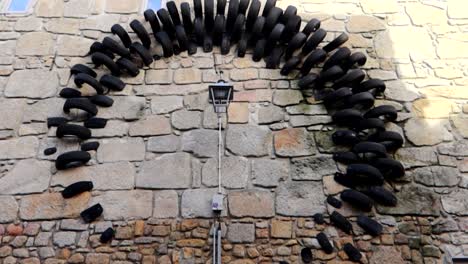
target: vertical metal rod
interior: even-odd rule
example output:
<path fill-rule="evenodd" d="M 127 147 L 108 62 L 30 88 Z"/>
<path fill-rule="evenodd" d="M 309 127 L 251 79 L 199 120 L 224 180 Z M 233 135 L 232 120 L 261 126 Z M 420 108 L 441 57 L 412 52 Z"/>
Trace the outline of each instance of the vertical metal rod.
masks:
<path fill-rule="evenodd" d="M 221 226 L 219 222 L 218 225 L 219 223 L 217 233 L 218 234 L 217 237 L 218 241 L 217 239 L 217 264 L 222 264 L 221 261 L 221 235 L 222 237 L 221 230 Z"/>
<path fill-rule="evenodd" d="M 222 192 L 222 184 L 221 169 L 221 165 L 222 147 L 222 120 L 221 115 L 222 114 L 218 113 L 218 129 L 219 134 L 218 141 L 218 193 L 221 194 Z"/>
<path fill-rule="evenodd" d="M 217 259 L 216 261 L 217 255 L 217 232 L 216 219 L 215 222 L 213 224 L 213 264 L 217 263 Z"/>

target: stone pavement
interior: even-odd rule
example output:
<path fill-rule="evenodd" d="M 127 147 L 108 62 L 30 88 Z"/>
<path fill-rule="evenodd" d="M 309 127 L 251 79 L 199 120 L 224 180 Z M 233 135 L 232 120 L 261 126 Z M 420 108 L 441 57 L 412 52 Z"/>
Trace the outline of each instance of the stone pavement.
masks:
<path fill-rule="evenodd" d="M 385 226 L 383 235 L 373 239 L 357 227 L 354 237 L 332 228 L 314 224 L 310 216 L 317 212 L 332 212 L 324 203 L 326 195 L 339 193 L 343 187 L 335 183 L 332 176 L 336 169 L 329 159 L 334 147 L 329 138 L 334 128 L 325 108 L 311 98 L 304 98 L 297 88 L 297 79 L 281 76 L 278 70 L 266 70 L 264 62 L 254 63 L 250 57 L 237 58 L 233 49 L 229 55 L 199 53 L 190 57 L 186 54 L 154 62 L 135 78 L 123 78 L 127 85 L 124 91 L 112 94 L 115 101 L 113 108 L 100 108 L 98 116 L 110 119 L 106 128 L 93 130 L 93 138 L 102 144 L 87 167 L 56 172 L 52 162 L 59 153 L 79 148 L 78 142 L 57 140 L 54 128 L 48 129 L 45 120 L 52 116 L 66 116 L 62 110 L 64 100 L 57 95 L 63 87 L 75 87 L 68 68 L 77 63 L 91 63 L 86 54 L 91 43 L 108 35 L 112 24 L 120 23 L 129 30 L 128 22 L 135 18 L 142 20 L 140 1 L 106 0 L 37 0 L 32 13 L 26 16 L 1 15 L 0 20 L 0 198 L 0 263 L 204 263 L 209 256 L 210 209 L 208 205 L 216 185 L 216 117 L 207 101 L 207 85 L 218 80 L 214 64 L 236 87 L 235 102 L 231 105 L 227 122 L 224 185 L 228 190 L 224 248 L 226 263 L 268 263 L 285 259 L 296 264 L 301 246 L 318 247 L 315 235 L 324 229 L 338 247 L 351 240 L 365 255 L 365 261 L 372 263 L 406 263 L 440 263 L 441 258 L 468 253 L 468 56 L 468 3 L 464 0 L 407 0 L 302 0 L 294 2 L 304 20 L 319 18 L 328 32 L 327 42 L 345 30 L 351 38 L 346 45 L 369 55 L 365 67 L 368 77 L 384 79 L 387 85 L 385 97 L 378 100 L 378 104 L 391 104 L 400 111 L 398 121 L 387 128 L 405 134 L 405 146 L 394 155 L 407 167 L 407 176 L 393 186 L 401 203 L 395 208 L 378 207 L 374 213 Z M 94 192 L 64 201 L 58 191 L 77 180 L 93 180 Z M 79 212 L 98 201 L 106 208 L 102 219 L 90 225 L 78 221 Z M 99 235 L 110 225 L 117 230 L 116 239 L 109 245 L 99 244 Z M 346 261 L 343 251 L 328 255 L 316 249 L 316 257 L 324 261 Z M 57 155 L 45 156 L 42 152 L 48 147 L 58 147 Z M 347 208 L 340 212 L 355 219 L 356 212 Z M 285 8 L 292 1 L 279 0 L 277 5 Z M 92 90 L 85 87 L 82 94 L 90 94 Z"/>

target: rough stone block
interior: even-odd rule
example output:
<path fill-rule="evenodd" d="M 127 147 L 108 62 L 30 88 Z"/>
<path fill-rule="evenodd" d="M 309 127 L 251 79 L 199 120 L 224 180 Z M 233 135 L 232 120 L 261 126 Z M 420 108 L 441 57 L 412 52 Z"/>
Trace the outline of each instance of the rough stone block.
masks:
<path fill-rule="evenodd" d="M 151 217 L 153 206 L 153 194 L 151 191 L 139 190 L 132 190 L 128 191 L 109 191 L 105 192 L 100 195 L 93 197 L 92 204 L 100 203 L 104 209 L 103 216 L 105 220 L 117 220 L 140 219 L 145 219 Z"/>
<path fill-rule="evenodd" d="M 186 130 L 190 129 L 199 128 L 201 123 L 202 117 L 202 113 L 198 111 L 190 111 L 183 109 L 172 113 L 172 116 L 171 121 L 173 126 L 177 129 L 182 130 Z"/>
<path fill-rule="evenodd" d="M 248 103 L 231 103 L 228 109 L 228 117 L 229 123 L 248 123 L 249 119 L 249 112 Z"/>
<path fill-rule="evenodd" d="M 165 189 L 180 189 L 189 188 L 191 184 L 191 158 L 189 154 L 185 153 L 176 153 L 172 154 L 166 154 L 152 160 L 144 161 L 140 171 L 137 176 L 136 181 L 136 186 L 142 188 Z M 177 166 L 173 165 L 177 164 Z"/>
<path fill-rule="evenodd" d="M 303 99 L 302 93 L 300 91 L 296 90 L 276 90 L 273 95 L 273 102 L 275 105 L 282 106 L 294 105 L 300 103 Z"/>
<path fill-rule="evenodd" d="M 66 218 L 73 218 L 78 217 L 81 212 L 82 211 L 87 208 L 89 200 L 91 196 L 90 192 L 86 192 L 69 199 L 64 199 L 60 193 L 48 193 L 25 196 L 21 198 L 19 211 L 20 213 L 20 218 L 24 220 L 44 220 Z"/>
<path fill-rule="evenodd" d="M 255 241 L 255 227 L 253 224 L 243 223 L 232 223 L 228 228 L 227 234 L 227 238 L 230 242 L 235 243 L 250 243 Z"/>
<path fill-rule="evenodd" d="M 178 136 L 172 135 L 164 135 L 166 136 L 151 137 L 148 141 L 147 150 L 151 152 L 164 153 L 172 152 L 176 152 L 178 149 L 180 144 L 180 140 Z"/>
<path fill-rule="evenodd" d="M 123 14 L 134 13 L 138 12 L 140 8 L 140 3 L 143 3 L 139 1 L 115 0 L 111 0 L 113 1 L 106 1 L 105 11 L 108 13 L 119 13 Z"/>
<path fill-rule="evenodd" d="M 271 225 L 271 236 L 274 238 L 291 238 L 292 236 L 292 222 L 288 221 L 274 220 L 272 220 Z"/>
<path fill-rule="evenodd" d="M 314 155 L 316 152 L 315 146 L 315 142 L 312 134 L 303 128 L 288 128 L 275 133 L 274 136 L 274 144 L 275 152 L 278 156 L 285 157 L 293 157 Z"/>
<path fill-rule="evenodd" d="M 406 122 L 404 128 L 405 134 L 409 141 L 418 146 L 436 145 L 444 141 L 451 141 L 453 138 L 452 134 L 446 129 L 448 125 L 447 120 L 433 119 L 426 119 L 412 118 Z M 421 131 L 425 131 L 425 133 L 421 133 Z"/>
<path fill-rule="evenodd" d="M 278 186 L 279 182 L 286 180 L 289 176 L 289 164 L 288 160 L 280 160 L 260 159 L 256 159 L 252 161 L 252 180 L 253 184 L 258 186 L 265 187 L 274 187 Z"/>
<path fill-rule="evenodd" d="M 175 84 L 192 84 L 201 83 L 202 81 L 202 75 L 200 70 L 195 68 L 185 68 L 183 69 L 179 69 L 174 72 L 174 80 Z"/>
<path fill-rule="evenodd" d="M 121 139 L 103 140 L 102 143 L 98 149 L 97 155 L 97 159 L 101 162 L 107 162 L 130 161 L 140 161 L 144 159 L 145 155 L 145 144 L 142 138 L 130 138 L 123 140 Z"/>
<path fill-rule="evenodd" d="M 171 112 L 182 108 L 183 106 L 183 97 L 179 96 L 158 96 L 156 97 L 151 97 L 151 105 L 152 113 L 157 114 L 163 114 Z"/>
<path fill-rule="evenodd" d="M 288 216 L 311 216 L 317 213 L 321 213 L 325 212 L 325 197 L 322 184 L 314 182 L 292 182 L 288 183 L 283 183 L 277 188 L 276 197 L 276 210 L 277 214 Z"/>
<path fill-rule="evenodd" d="M 318 156 L 316 157 L 296 158 L 291 160 L 291 174 L 293 180 L 322 180 L 323 176 L 335 174 L 336 170 L 336 165 L 334 161 L 331 156 Z"/>
<path fill-rule="evenodd" d="M 465 189 L 460 189 L 452 191 L 450 194 L 443 195 L 441 201 L 442 199 L 442 205 L 445 211 L 451 214 L 459 215 L 463 215 L 464 216 L 468 215 L 468 191 Z"/>
<path fill-rule="evenodd" d="M 63 7 L 64 1 L 60 0 L 39 0 L 35 8 L 35 12 L 38 17 L 58 17 L 62 16 L 63 12 Z"/>
<path fill-rule="evenodd" d="M 271 132 L 268 128 L 264 127 L 249 125 L 231 125 L 227 131 L 226 142 L 226 147 L 236 155 L 247 156 L 256 156 L 256 157 L 268 155 L 270 151 L 271 147 L 271 142 L 272 136 Z"/>
<path fill-rule="evenodd" d="M 147 136 L 166 135 L 172 132 L 170 123 L 169 119 L 163 116 L 155 115 L 146 116 L 142 119 L 137 121 L 130 126 L 129 131 L 129 136 Z"/>
<path fill-rule="evenodd" d="M 49 33 L 43 32 L 30 32 L 32 33 L 27 33 L 23 35 L 17 40 L 16 51 L 16 55 L 21 56 L 46 56 L 54 54 L 54 46 L 55 42 L 53 39 L 53 35 Z"/>
<path fill-rule="evenodd" d="M 18 161 L 14 168 L 1 178 L 0 179 L 0 194 L 22 194 L 39 193 L 45 191 L 49 186 L 51 174 L 50 170 L 51 168 L 51 163 L 44 161 L 40 161 L 32 159 Z"/>
<path fill-rule="evenodd" d="M 283 108 L 273 105 L 270 105 L 266 107 L 261 107 L 258 111 L 258 124 L 268 124 L 283 121 L 285 117 L 285 112 L 284 114 Z"/>
<path fill-rule="evenodd" d="M 74 232 L 58 232 L 53 235 L 53 244 L 61 248 L 74 245 L 75 243 L 76 237 L 76 233 Z"/>
<path fill-rule="evenodd" d="M 348 21 L 347 26 L 346 25 L 347 29 L 350 33 L 358 33 L 374 31 L 380 30 L 384 30 L 385 26 L 383 22 L 377 18 L 373 16 L 366 16 L 362 15 L 360 16 L 351 16 Z"/>
<path fill-rule="evenodd" d="M 178 195 L 176 191 L 172 190 L 166 191 L 154 191 L 154 198 L 153 217 L 158 218 L 174 218 L 178 216 L 179 212 L 179 208 Z"/>
<path fill-rule="evenodd" d="M 212 200 L 214 194 L 217 193 L 217 189 L 191 189 L 185 190 L 182 194 L 181 209 L 182 217 L 185 218 L 213 218 L 213 212 L 211 208 L 211 204 Z M 225 209 L 222 213 L 222 216 L 226 216 L 227 214 Z M 226 208 L 226 201 L 224 201 L 224 208 Z"/>
<path fill-rule="evenodd" d="M 222 160 L 221 169 L 223 173 L 222 176 L 222 186 L 231 189 L 235 189 L 244 188 L 247 186 L 249 175 L 249 167 L 248 160 L 243 157 L 231 156 L 229 157 L 223 157 Z M 218 172 L 217 168 L 218 164 L 218 158 L 212 158 L 207 161 L 204 165 L 202 169 L 202 183 L 206 186 L 213 187 L 218 185 Z"/>
<path fill-rule="evenodd" d="M 2 209 L 0 212 L 0 223 L 7 223 L 16 220 L 18 211 L 18 205 L 14 197 L 12 196 L 0 196 L 0 204 L 2 204 Z"/>
<path fill-rule="evenodd" d="M 270 191 L 256 190 L 243 190 L 229 193 L 228 197 L 229 211 L 232 216 L 237 217 L 256 217 L 261 218 L 274 216 L 274 201 L 273 196 Z"/>
<path fill-rule="evenodd" d="M 63 56 L 84 56 L 88 54 L 89 50 L 89 48 L 93 42 L 93 40 L 81 37 L 82 36 L 69 36 L 61 35 L 63 36 L 59 36 L 57 44 L 57 54 Z"/>
<path fill-rule="evenodd" d="M 36 137 L 29 136 L 27 137 L 23 137 L 4 140 L 0 140 L 0 159 L 20 159 L 31 158 L 35 156 L 38 148 L 39 143 Z"/>
<path fill-rule="evenodd" d="M 145 80 L 147 84 L 171 84 L 172 82 L 172 77 L 173 73 L 172 70 L 168 69 L 165 69 L 161 70 L 150 70 L 146 71 L 146 73 Z"/>
<path fill-rule="evenodd" d="M 58 80 L 58 76 L 56 72 L 46 70 L 36 69 L 31 70 L 23 70 L 15 71 L 10 77 L 5 88 L 5 93 L 4 91 L 6 97 L 15 97 L 38 98 L 46 98 L 51 97 L 56 95 L 57 89 L 59 84 Z"/>
<path fill-rule="evenodd" d="M 115 119 L 134 120 L 139 119 L 144 114 L 144 110 L 146 103 L 145 97 L 129 96 L 116 96 L 111 98 L 115 101 L 114 102 L 113 107 L 107 108 L 99 108 L 99 117 L 110 119 Z"/>
<path fill-rule="evenodd" d="M 184 133 L 182 137 L 182 147 L 183 151 L 194 153 L 193 154 L 198 157 L 213 157 L 217 156 L 218 150 L 218 132 L 214 130 L 202 129 L 197 130 L 192 130 Z"/>
<path fill-rule="evenodd" d="M 399 204 L 395 207 L 389 207 L 381 206 L 377 205 L 377 209 L 379 213 L 394 215 L 432 215 L 436 216 L 440 214 L 440 210 L 441 208 L 439 196 L 432 191 L 431 189 L 415 185 L 409 184 L 403 186 L 401 190 L 395 194 Z"/>

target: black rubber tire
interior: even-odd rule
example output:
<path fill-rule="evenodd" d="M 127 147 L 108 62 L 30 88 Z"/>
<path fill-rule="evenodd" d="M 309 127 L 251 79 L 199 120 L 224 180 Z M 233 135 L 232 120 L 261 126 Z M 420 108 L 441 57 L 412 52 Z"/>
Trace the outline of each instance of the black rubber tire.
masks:
<path fill-rule="evenodd" d="M 259 62 L 263 57 L 265 53 L 265 49 L 266 41 L 265 39 L 260 39 L 262 40 L 257 41 L 256 45 L 254 49 L 252 60 L 256 62 Z"/>
<path fill-rule="evenodd" d="M 151 40 L 147 31 L 143 25 L 139 21 L 135 19 L 130 24 L 130 26 L 135 33 L 136 33 L 138 37 L 141 41 L 143 45 L 144 46 L 149 49 L 151 45 Z"/>
<path fill-rule="evenodd" d="M 231 40 L 229 35 L 225 34 L 224 33 L 222 40 L 220 50 L 222 55 L 226 55 L 229 54 L 231 46 Z"/>
<path fill-rule="evenodd" d="M 248 32 L 252 32 L 251 31 L 255 22 L 256 21 L 260 11 L 261 6 L 261 2 L 258 0 L 252 0 L 249 10 L 247 14 L 246 24 L 246 28 Z"/>
<path fill-rule="evenodd" d="M 338 130 L 333 133 L 331 137 L 333 142 L 337 145 L 349 146 L 353 146 L 361 141 L 356 132 L 349 130 Z"/>
<path fill-rule="evenodd" d="M 369 153 L 378 158 L 386 158 L 387 156 L 386 148 L 382 144 L 374 142 L 364 141 L 359 143 L 358 143 L 353 147 L 352 151 L 359 156 L 360 155 L 364 155 Z"/>
<path fill-rule="evenodd" d="M 115 236 L 115 232 L 113 228 L 111 227 L 109 227 L 101 234 L 99 240 L 101 243 L 106 244 L 110 242 L 114 237 Z"/>
<path fill-rule="evenodd" d="M 360 69 L 354 69 L 350 70 L 342 77 L 335 82 L 332 87 L 335 89 L 346 86 L 347 87 L 355 87 L 359 85 L 365 77 L 366 76 L 364 71 Z"/>
<path fill-rule="evenodd" d="M 278 22 L 282 15 L 283 11 L 282 9 L 277 7 L 273 7 L 268 14 L 268 15 L 266 18 L 265 26 L 264 27 L 264 31 L 265 35 L 269 35 L 276 26 L 277 26 Z"/>
<path fill-rule="evenodd" d="M 346 109 L 335 112 L 332 116 L 332 120 L 338 125 L 341 126 L 345 126 L 347 127 L 355 125 L 355 124 L 360 122 L 363 120 L 363 116 L 361 112 L 355 109 Z"/>
<path fill-rule="evenodd" d="M 184 28 L 182 25 L 177 25 L 175 29 L 176 31 L 176 37 L 181 51 L 187 51 L 190 43 Z"/>
<path fill-rule="evenodd" d="M 92 87 L 96 90 L 97 94 L 102 94 L 104 93 L 104 89 L 102 86 L 96 79 L 89 75 L 82 73 L 78 73 L 80 74 L 75 75 L 74 82 L 75 83 L 77 87 L 81 88 L 83 84 L 87 84 Z"/>
<path fill-rule="evenodd" d="M 191 41 L 189 43 L 188 53 L 189 55 L 193 55 L 197 53 L 197 44 Z"/>
<path fill-rule="evenodd" d="M 315 223 L 321 225 L 325 224 L 325 220 L 323 214 L 319 213 L 317 213 L 312 216 L 312 217 Z"/>
<path fill-rule="evenodd" d="M 313 35 L 308 39 L 303 48 L 302 51 L 303 54 L 308 54 L 312 51 L 316 49 L 318 45 L 322 42 L 325 37 L 326 37 L 327 33 L 324 29 L 318 29 L 315 33 L 311 34 Z"/>
<path fill-rule="evenodd" d="M 93 142 L 88 142 L 81 144 L 81 146 L 80 147 L 82 151 L 95 151 L 99 148 L 100 144 L 100 143 L 96 141 L 91 141 Z"/>
<path fill-rule="evenodd" d="M 80 215 L 85 223 L 90 223 L 94 221 L 102 215 L 103 211 L 103 210 L 102 206 L 98 203 L 87 209 L 81 212 Z"/>
<path fill-rule="evenodd" d="M 303 77 L 299 80 L 298 85 L 301 89 L 305 89 L 309 88 L 314 85 L 318 77 L 318 75 L 313 73 L 309 73 L 309 74 Z"/>
<path fill-rule="evenodd" d="M 181 25 L 182 25 L 181 19 L 180 17 L 178 8 L 175 2 L 174 1 L 170 1 L 166 3 L 166 6 L 169 13 L 174 26 Z"/>
<path fill-rule="evenodd" d="M 351 177 L 347 176 L 347 175 L 342 173 L 336 172 L 334 176 L 334 181 L 341 185 L 342 185 L 349 188 L 354 188 L 358 187 L 361 183 L 357 181 Z M 350 163 L 353 164 L 355 163 Z"/>
<path fill-rule="evenodd" d="M 314 259 L 312 251 L 310 248 L 303 248 L 300 253 L 301 257 L 303 263 L 312 263 L 313 258 Z"/>
<path fill-rule="evenodd" d="M 205 29 L 208 31 L 206 32 L 211 32 L 214 26 L 214 21 L 215 17 L 214 12 L 214 0 L 204 0 L 204 7 L 205 11 L 204 16 L 204 21 Z"/>
<path fill-rule="evenodd" d="M 382 185 L 384 182 L 384 178 L 380 171 L 376 168 L 370 165 L 366 164 L 350 164 L 347 168 L 346 176 L 352 179 L 355 184 L 370 185 Z"/>
<path fill-rule="evenodd" d="M 357 131 L 361 131 L 374 129 L 378 131 L 385 131 L 385 126 L 384 122 L 380 119 L 376 118 L 366 118 L 364 119 L 363 119 L 358 122 L 351 125 L 353 129 L 354 129 Z"/>
<path fill-rule="evenodd" d="M 403 165 L 398 161 L 393 159 L 387 158 L 380 158 L 371 162 L 371 164 L 375 167 L 383 174 L 384 178 L 392 180 L 400 178 L 404 176 L 405 176 L 405 169 Z"/>
<path fill-rule="evenodd" d="M 93 116 L 95 116 L 98 112 L 97 106 L 93 104 L 89 99 L 85 98 L 71 98 L 66 100 L 64 106 L 63 105 L 63 110 L 65 113 L 69 113 L 71 109 L 79 109 L 84 111 Z"/>
<path fill-rule="evenodd" d="M 240 0 L 239 5 L 238 14 L 241 14 L 245 16 L 250 3 L 250 0 Z"/>
<path fill-rule="evenodd" d="M 134 42 L 130 47 L 130 51 L 139 55 L 145 65 L 148 66 L 154 61 L 153 57 L 152 57 L 150 52 L 149 49 L 145 48 L 142 44 L 138 42 Z M 165 32 L 161 31 L 155 34 L 158 34 L 156 35 L 165 34 L 163 33 Z"/>
<path fill-rule="evenodd" d="M 326 200 L 328 204 L 335 208 L 340 209 L 342 206 L 342 202 L 334 197 L 330 195 L 329 195 Z"/>
<path fill-rule="evenodd" d="M 357 65 L 362 66 L 367 62 L 367 58 L 365 54 L 361 52 L 354 52 L 356 53 L 352 53 L 344 65 L 344 67 L 349 68 L 347 69 L 351 68 L 357 64 Z"/>
<path fill-rule="evenodd" d="M 295 15 L 286 21 L 285 25 L 285 29 L 281 38 L 282 42 L 284 43 L 288 43 L 299 31 L 301 23 L 301 17 Z M 306 39 L 307 41 L 307 36 Z"/>
<path fill-rule="evenodd" d="M 186 32 L 190 35 L 193 31 L 193 24 L 191 14 L 191 10 L 190 5 L 186 2 L 182 2 L 180 8 L 181 6 L 181 14 L 184 27 Z"/>
<path fill-rule="evenodd" d="M 286 25 L 289 20 L 296 16 L 297 16 L 297 8 L 295 6 L 289 5 L 285 10 L 283 15 L 279 21 L 285 25 Z"/>
<path fill-rule="evenodd" d="M 217 15 L 215 19 L 214 30 L 213 28 L 212 38 L 215 44 L 216 43 L 217 45 L 221 44 L 222 38 L 222 37 L 224 34 L 226 22 L 225 16 L 223 15 Z"/>
<path fill-rule="evenodd" d="M 373 106 L 375 102 L 375 98 L 374 97 L 371 93 L 367 92 L 361 92 L 363 93 L 358 93 L 354 94 L 348 98 L 347 103 L 348 108 L 368 109 L 372 107 Z"/>
<path fill-rule="evenodd" d="M 360 215 L 357 219 L 357 224 L 364 230 L 372 236 L 378 236 L 382 234 L 383 230 L 383 228 L 381 224 L 380 224 L 376 221 L 364 215 Z"/>
<path fill-rule="evenodd" d="M 193 5 L 194 9 L 195 17 L 198 18 L 202 19 L 203 18 L 203 14 L 202 1 L 200 0 L 193 0 Z"/>
<path fill-rule="evenodd" d="M 266 42 L 265 49 L 265 55 L 269 55 L 274 48 L 275 48 L 281 37 L 284 31 L 285 26 L 282 24 L 276 24 L 275 26 L 269 35 Z"/>
<path fill-rule="evenodd" d="M 126 84 L 120 79 L 114 76 L 105 74 L 101 77 L 100 81 L 99 81 L 102 86 L 106 87 L 110 90 L 121 91 L 125 88 Z"/>
<path fill-rule="evenodd" d="M 343 108 L 346 104 L 347 100 L 351 95 L 352 97 L 352 92 L 350 88 L 344 87 L 343 87 L 328 94 L 324 96 L 322 100 L 324 104 L 327 108 Z"/>
<path fill-rule="evenodd" d="M 225 15 L 226 4 L 226 0 L 217 0 L 217 9 L 216 14 L 219 15 Z"/>
<path fill-rule="evenodd" d="M 203 50 L 205 53 L 212 52 L 214 44 L 213 38 L 208 34 L 206 34 L 203 41 Z M 220 45 L 222 44 L 222 36 L 221 38 Z"/>
<path fill-rule="evenodd" d="M 62 193 L 62 197 L 66 199 L 71 198 L 84 192 L 88 192 L 92 190 L 93 188 L 94 187 L 92 182 L 90 181 L 79 181 L 68 186 L 60 193 Z"/>
<path fill-rule="evenodd" d="M 302 31 L 307 36 L 308 36 L 314 32 L 315 32 L 320 28 L 321 24 L 320 20 L 313 18 L 315 19 L 311 19 L 306 25 Z"/>
<path fill-rule="evenodd" d="M 68 122 L 69 120 L 67 118 L 63 117 L 51 117 L 47 118 L 47 127 L 49 128 L 53 127 L 57 127 Z"/>
<path fill-rule="evenodd" d="M 112 58 L 103 53 L 99 52 L 94 52 L 96 53 L 93 53 L 91 58 L 93 63 L 98 67 L 102 65 L 106 66 L 111 72 L 112 74 L 116 76 L 120 76 L 120 69 L 117 65 L 112 59 Z"/>
<path fill-rule="evenodd" d="M 117 66 L 118 65 L 122 72 L 125 71 L 131 76 L 134 77 L 138 76 L 140 70 L 139 69 L 137 65 L 128 59 L 126 58 L 119 58 L 116 62 Z"/>
<path fill-rule="evenodd" d="M 241 58 L 245 57 L 246 51 L 247 51 L 248 43 L 248 39 L 246 34 L 244 33 L 239 42 L 238 41 L 237 52 L 238 57 L 242 57 Z"/>
<path fill-rule="evenodd" d="M 333 253 L 334 249 L 332 244 L 330 242 L 327 236 L 322 232 L 318 233 L 320 234 L 317 234 L 316 238 L 322 249 L 325 253 L 329 254 Z"/>
<path fill-rule="evenodd" d="M 286 61 L 286 62 L 283 66 L 280 72 L 281 75 L 289 75 L 290 72 L 297 68 L 301 62 L 301 58 L 297 56 L 295 56 Z"/>
<path fill-rule="evenodd" d="M 378 79 L 369 79 L 369 80 L 362 82 L 359 86 L 354 88 L 353 91 L 355 93 L 364 92 L 374 90 L 377 92 L 375 93 L 382 93 L 385 91 L 386 87 L 385 83 L 382 80 Z"/>
<path fill-rule="evenodd" d="M 391 152 L 396 150 L 403 146 L 404 140 L 402 136 L 398 133 L 393 131 L 379 131 L 375 133 L 370 135 L 369 135 L 367 139 L 368 141 L 377 142 L 383 145 L 384 145 L 387 150 L 387 151 Z"/>
<path fill-rule="evenodd" d="M 360 252 L 351 244 L 350 243 L 346 243 L 343 248 L 344 251 L 351 261 L 358 262 L 361 260 L 362 256 Z"/>
<path fill-rule="evenodd" d="M 343 33 L 340 35 L 332 41 L 323 47 L 323 51 L 324 50 L 328 53 L 339 47 L 347 41 L 348 41 L 349 38 L 347 34 L 345 33 Z"/>
<path fill-rule="evenodd" d="M 276 0 L 267 0 L 264 7 L 262 14 L 263 17 L 267 17 L 270 12 L 272 8 L 276 6 Z"/>
<path fill-rule="evenodd" d="M 349 151 L 347 152 L 342 152 L 334 153 L 333 155 L 333 159 L 337 162 L 342 163 L 346 165 L 359 163 L 362 162 L 358 156 L 354 153 Z"/>
<path fill-rule="evenodd" d="M 103 107 L 110 107 L 113 105 L 114 101 L 113 99 L 107 96 L 103 95 L 96 95 L 89 98 L 89 100 L 94 104 Z"/>
<path fill-rule="evenodd" d="M 107 123 L 107 119 L 95 117 L 89 119 L 84 122 L 84 126 L 88 128 L 99 129 L 105 128 L 105 127 Z"/>
<path fill-rule="evenodd" d="M 90 49 L 89 54 L 93 54 L 97 52 L 100 52 L 104 54 L 112 59 L 116 58 L 115 57 L 115 55 L 104 47 L 102 43 L 98 42 L 94 42 L 90 47 Z"/>
<path fill-rule="evenodd" d="M 283 47 L 279 46 L 276 46 L 267 58 L 266 61 L 266 68 L 269 69 L 276 69 L 280 65 L 281 59 L 284 53 L 284 51 Z"/>
<path fill-rule="evenodd" d="M 291 40 L 288 44 L 285 53 L 285 59 L 287 60 L 291 58 L 295 51 L 299 49 L 303 46 L 307 39 L 306 35 L 304 33 L 298 32 Z"/>
<path fill-rule="evenodd" d="M 161 22 L 163 30 L 164 31 L 168 34 L 171 39 L 174 39 L 175 37 L 175 26 L 172 20 L 171 19 L 170 13 L 165 9 L 161 9 L 157 11 L 157 15 Z"/>
<path fill-rule="evenodd" d="M 301 68 L 301 74 L 305 76 L 305 75 L 309 74 L 312 68 L 316 65 L 322 62 L 326 59 L 326 55 L 327 53 L 321 49 L 316 49 L 318 50 L 314 50 L 305 60 Z"/>
<path fill-rule="evenodd" d="M 370 198 L 366 195 L 358 191 L 357 191 L 349 189 L 348 190 L 344 190 L 340 195 L 341 200 L 342 200 L 361 210 L 367 212 L 371 212 L 373 205 L 374 207 L 374 203 L 371 198 Z"/>
<path fill-rule="evenodd" d="M 335 80 L 343 76 L 345 73 L 341 67 L 336 65 L 326 70 L 322 70 L 320 74 L 319 75 L 317 82 L 322 83 Z"/>
<path fill-rule="evenodd" d="M 194 34 L 196 43 L 200 46 L 204 45 L 203 44 L 204 36 L 204 30 L 203 23 L 202 19 L 198 18 L 195 18 L 194 23 Z"/>
<path fill-rule="evenodd" d="M 385 206 L 392 206 L 392 207 L 397 205 L 397 199 L 395 195 L 390 191 L 380 186 L 373 186 L 366 190 L 366 194 L 374 200 L 375 202 Z"/>
<path fill-rule="evenodd" d="M 122 43 L 127 49 L 131 44 L 132 43 L 129 35 L 127 31 L 119 24 L 114 24 L 111 28 L 111 32 L 116 35 L 118 36 Z"/>
<path fill-rule="evenodd" d="M 62 154 L 58 156 L 55 162 L 55 166 L 57 170 L 64 170 L 68 169 L 82 166 L 88 162 L 91 158 L 91 156 L 88 152 L 80 151 L 71 151 Z"/>
<path fill-rule="evenodd" d="M 232 43 L 236 43 L 240 38 L 242 35 L 244 31 L 245 17 L 243 14 L 239 14 L 236 19 L 231 35 L 231 41 Z"/>
<path fill-rule="evenodd" d="M 350 49 L 346 47 L 343 47 L 336 50 L 323 65 L 323 69 L 326 70 L 332 67 L 333 66 L 342 64 L 342 63 L 348 59 L 351 54 L 351 50 Z"/>
<path fill-rule="evenodd" d="M 398 113 L 395 107 L 391 105 L 382 105 L 374 108 L 365 113 L 364 116 L 366 118 L 378 118 L 383 117 L 385 120 L 392 121 L 392 122 L 396 120 L 398 116 Z"/>
<path fill-rule="evenodd" d="M 59 95 L 63 98 L 74 98 L 81 97 L 81 92 L 78 90 L 71 88 L 64 88 L 60 91 Z"/>
<path fill-rule="evenodd" d="M 57 148 L 55 147 L 50 147 L 52 148 L 48 148 L 43 151 L 43 153 L 45 156 L 49 156 L 55 154 L 57 152 Z"/>
<path fill-rule="evenodd" d="M 352 225 L 344 216 L 339 213 L 335 211 L 330 215 L 330 221 L 333 225 L 337 227 L 343 231 L 348 234 L 351 234 L 353 230 Z"/>
<path fill-rule="evenodd" d="M 263 34 L 262 34 L 265 23 L 265 18 L 261 16 L 257 18 L 252 28 L 250 41 L 251 43 L 251 44 L 255 45 L 258 40 L 262 38 Z"/>
<path fill-rule="evenodd" d="M 155 13 L 152 9 L 147 9 L 144 13 L 145 20 L 150 23 L 150 25 L 152 29 L 153 37 L 157 32 L 161 31 L 161 27 L 159 23 L 158 19 Z"/>
<path fill-rule="evenodd" d="M 81 64 L 75 64 L 70 70 L 71 75 L 77 74 L 80 73 L 84 73 L 89 75 L 93 77 L 94 78 L 96 78 L 97 74 L 96 72 L 89 67 L 85 65 Z"/>
<path fill-rule="evenodd" d="M 130 51 L 126 48 L 113 39 L 109 37 L 105 37 L 102 41 L 102 43 L 106 49 L 107 48 L 110 51 L 122 57 L 129 57 L 130 55 Z"/>
<path fill-rule="evenodd" d="M 230 0 L 229 3 L 228 10 L 228 14 L 226 20 L 226 32 L 231 33 L 234 26 L 235 21 L 238 15 L 239 7 L 239 0 Z"/>
<path fill-rule="evenodd" d="M 168 58 L 174 55 L 174 50 L 173 45 L 168 35 L 165 31 L 161 31 L 156 34 L 156 38 L 159 43 L 161 43 L 163 49 L 164 57 Z"/>
<path fill-rule="evenodd" d="M 80 125 L 70 124 L 63 124 L 59 126 L 58 125 L 56 132 L 57 139 L 58 138 L 62 138 L 66 136 L 73 136 L 81 139 L 84 140 L 91 138 L 91 130 L 85 127 Z"/>

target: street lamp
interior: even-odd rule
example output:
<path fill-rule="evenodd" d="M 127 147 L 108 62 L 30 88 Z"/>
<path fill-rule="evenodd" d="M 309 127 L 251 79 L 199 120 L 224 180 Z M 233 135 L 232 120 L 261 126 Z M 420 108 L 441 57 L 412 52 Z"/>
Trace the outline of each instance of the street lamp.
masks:
<path fill-rule="evenodd" d="M 209 86 L 209 99 L 210 103 L 212 103 L 214 107 L 215 113 L 219 114 L 222 113 L 226 113 L 230 102 L 233 100 L 233 87 L 232 85 L 227 83 L 223 80 L 221 80 L 214 84 Z"/>

